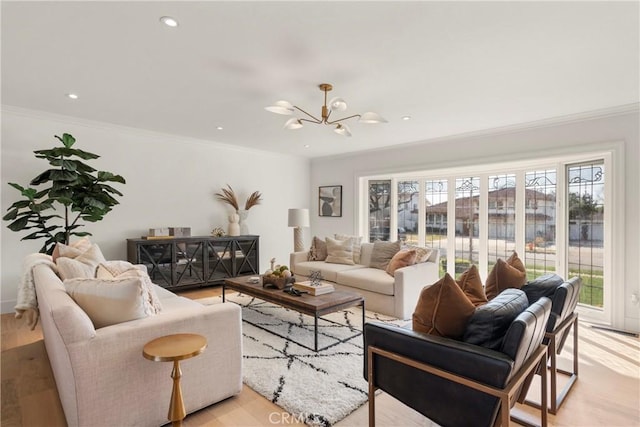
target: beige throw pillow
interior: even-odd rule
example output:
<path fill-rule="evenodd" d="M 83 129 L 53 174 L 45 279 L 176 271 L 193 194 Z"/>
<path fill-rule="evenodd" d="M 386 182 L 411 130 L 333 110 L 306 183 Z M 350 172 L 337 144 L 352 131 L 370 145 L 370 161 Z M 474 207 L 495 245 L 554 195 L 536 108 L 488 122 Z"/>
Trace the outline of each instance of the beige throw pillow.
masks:
<path fill-rule="evenodd" d="M 353 242 L 350 240 L 338 240 L 327 237 L 325 239 L 327 246 L 327 257 L 325 262 L 330 263 L 354 265 L 353 254 Z"/>
<path fill-rule="evenodd" d="M 53 262 L 56 262 L 57 258 L 62 257 L 75 258 L 83 253 L 88 250 L 91 246 L 91 242 L 87 237 L 83 237 L 83 238 L 72 243 L 68 245 L 61 243 L 57 243 L 52 254 Z"/>
<path fill-rule="evenodd" d="M 146 268 L 142 265 L 134 265 L 126 261 L 115 260 L 113 261 L 106 261 L 98 265 L 96 272 L 96 278 L 106 280 L 124 279 L 130 277 L 139 277 L 142 281 L 144 294 L 144 298 L 149 301 L 154 310 L 154 314 L 158 313 L 163 309 L 159 298 L 156 293 L 154 285 L 148 275 Z"/>
<path fill-rule="evenodd" d="M 402 250 L 396 253 L 391 260 L 388 265 L 386 272 L 392 276 L 395 276 L 395 271 L 400 268 L 406 267 L 412 265 L 416 264 L 416 250 Z"/>
<path fill-rule="evenodd" d="M 124 279 L 106 280 L 91 278 L 76 278 L 63 281 L 67 292 L 71 297 L 90 318 L 96 329 L 115 324 L 146 317 L 156 313 L 145 295 L 144 288 L 141 278 L 137 277 L 129 277 Z"/>
<path fill-rule="evenodd" d="M 95 276 L 97 266 L 101 263 L 106 261 L 97 244 L 93 244 L 88 250 L 74 258 L 64 257 L 57 258 L 56 263 L 60 277 L 63 281 L 68 279 L 79 278 L 94 278 Z"/>
<path fill-rule="evenodd" d="M 433 252 L 433 249 L 418 246 L 414 245 L 406 245 L 401 248 L 404 250 L 416 250 L 416 263 L 420 263 L 427 262 Z"/>
<path fill-rule="evenodd" d="M 360 264 L 361 260 L 361 248 L 362 236 L 353 236 L 341 234 L 335 234 L 335 238 L 338 240 L 344 240 L 351 239 L 353 244 L 353 259 L 355 264 Z"/>
<path fill-rule="evenodd" d="M 327 256 L 327 246 L 325 241 L 321 239 L 314 235 L 308 258 L 309 261 L 324 261 Z"/>
<path fill-rule="evenodd" d="M 369 266 L 376 269 L 386 270 L 389 263 L 395 254 L 400 251 L 401 245 L 400 241 L 393 242 L 381 241 L 375 241 L 373 246 L 371 258 Z"/>

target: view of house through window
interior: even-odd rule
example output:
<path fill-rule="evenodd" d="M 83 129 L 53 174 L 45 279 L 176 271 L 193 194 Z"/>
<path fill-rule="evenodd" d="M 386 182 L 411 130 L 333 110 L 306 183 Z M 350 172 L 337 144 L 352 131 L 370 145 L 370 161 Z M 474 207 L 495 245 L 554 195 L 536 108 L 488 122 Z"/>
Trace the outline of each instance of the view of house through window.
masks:
<path fill-rule="evenodd" d="M 397 178 L 367 180 L 369 197 L 367 226 L 370 241 L 398 239 L 407 243 L 440 249 L 440 276 L 449 271 L 458 275 L 472 264 L 477 265 L 485 276 L 492 269 L 498 258 L 507 259 L 515 250 L 526 266 L 528 281 L 548 273 L 557 273 L 564 277 L 581 276 L 584 281 L 579 303 L 602 309 L 604 298 L 604 236 L 605 188 L 604 162 L 600 160 L 592 162 L 497 173 L 443 176 L 432 178 Z M 566 188 L 558 187 L 558 168 L 566 168 Z M 563 241 L 558 241 L 557 227 L 563 227 Z M 567 212 L 557 212 L 561 198 Z M 453 196 L 456 206 L 450 206 L 448 202 Z M 557 259 L 561 252 L 563 259 Z M 557 251 L 562 244 L 562 252 Z"/>

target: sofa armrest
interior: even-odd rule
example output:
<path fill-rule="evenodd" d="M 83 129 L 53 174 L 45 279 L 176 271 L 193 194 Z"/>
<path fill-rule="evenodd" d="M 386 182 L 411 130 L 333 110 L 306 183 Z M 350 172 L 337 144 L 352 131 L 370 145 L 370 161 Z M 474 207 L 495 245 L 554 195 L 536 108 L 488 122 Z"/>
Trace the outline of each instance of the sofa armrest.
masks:
<path fill-rule="evenodd" d="M 423 288 L 435 284 L 439 279 L 439 273 L 438 264 L 433 262 L 425 262 L 401 268 L 395 271 L 395 283 L 394 287 L 395 305 L 394 311 L 399 318 L 406 319 L 410 319 L 417 303 L 420 294 Z"/>
<path fill-rule="evenodd" d="M 496 417 L 499 406 L 499 399 L 479 391 L 391 359 L 374 353 L 373 360 L 374 386 L 381 389 L 441 425 L 492 425 Z M 394 353 L 482 384 L 498 388 L 504 387 L 513 369 L 513 362 L 508 356 L 496 351 L 442 337 L 433 336 L 394 326 L 367 322 L 364 327 L 365 355 L 364 361 L 365 377 L 368 381 L 368 348 L 372 346 Z"/>
<path fill-rule="evenodd" d="M 308 251 L 298 251 L 300 252 L 295 252 L 290 254 L 290 262 L 289 266 L 292 272 L 295 274 L 295 267 L 298 263 L 307 261 L 308 259 Z"/>
<path fill-rule="evenodd" d="M 191 390 L 184 395 L 186 412 L 191 412 L 238 393 L 242 387 L 242 324 L 240 307 L 232 303 L 223 303 L 206 306 L 194 303 L 190 308 L 174 310 L 145 318 L 97 329 L 95 338 L 71 344 L 67 348 L 73 369 L 74 389 L 60 391 L 75 395 L 78 411 L 77 418 L 70 420 L 70 425 L 119 425 L 143 423 L 160 425 L 166 415 L 165 407 L 158 407 L 158 402 L 167 402 L 170 391 L 170 364 L 149 361 L 142 356 L 142 349 L 146 343 L 161 336 L 180 333 L 196 333 L 206 337 L 208 345 L 203 353 L 181 363 L 183 390 Z M 125 414 L 137 414 L 136 423 L 131 422 Z M 95 404 L 96 395 L 101 396 L 99 405 Z M 124 393 L 128 398 L 122 399 Z"/>

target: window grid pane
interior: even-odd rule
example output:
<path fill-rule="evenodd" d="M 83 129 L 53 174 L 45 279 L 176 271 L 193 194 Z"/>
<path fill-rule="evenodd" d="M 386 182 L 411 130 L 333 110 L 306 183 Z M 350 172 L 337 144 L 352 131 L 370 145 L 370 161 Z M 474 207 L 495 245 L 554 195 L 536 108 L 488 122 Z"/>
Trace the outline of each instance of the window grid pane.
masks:
<path fill-rule="evenodd" d="M 391 180 L 369 180 L 369 236 L 370 242 L 377 240 L 382 240 L 389 241 L 390 210 Z"/>
<path fill-rule="evenodd" d="M 479 177 L 456 178 L 455 201 L 455 232 L 456 236 L 455 249 L 455 271 L 457 275 L 469 268 L 471 264 L 478 264 L 478 259 L 479 205 Z"/>
<path fill-rule="evenodd" d="M 419 185 L 419 181 L 399 181 L 397 192 L 398 217 L 397 222 L 398 230 L 398 239 L 404 241 L 409 244 L 418 244 L 418 209 Z"/>
<path fill-rule="evenodd" d="M 570 276 L 579 275 L 583 283 L 579 302 L 595 307 L 603 307 L 603 294 L 604 248 L 603 244 L 604 234 L 604 205 L 605 201 L 604 188 L 605 177 L 603 164 L 595 162 L 593 163 L 568 167 L 568 188 L 569 200 L 568 204 L 569 230 L 569 260 L 568 264 Z"/>
<path fill-rule="evenodd" d="M 529 280 L 546 274 L 555 272 L 556 256 L 556 196 L 557 190 L 556 185 L 557 181 L 556 170 L 543 170 L 541 171 L 530 171 L 525 174 L 525 264 Z"/>
<path fill-rule="evenodd" d="M 448 205 L 447 201 L 448 191 L 448 181 L 443 179 L 441 180 L 425 180 L 425 197 L 426 223 L 425 246 L 438 249 L 440 253 L 440 261 L 439 272 L 441 278 L 446 271 L 446 266 L 447 258 L 446 254 L 447 238 L 447 213 Z"/>
<path fill-rule="evenodd" d="M 487 244 L 488 252 L 488 271 L 491 271 L 498 258 L 505 259 L 509 257 L 515 249 L 516 207 L 515 203 L 516 197 L 516 178 L 515 174 L 504 174 L 502 175 L 494 175 L 488 177 L 488 240 Z"/>

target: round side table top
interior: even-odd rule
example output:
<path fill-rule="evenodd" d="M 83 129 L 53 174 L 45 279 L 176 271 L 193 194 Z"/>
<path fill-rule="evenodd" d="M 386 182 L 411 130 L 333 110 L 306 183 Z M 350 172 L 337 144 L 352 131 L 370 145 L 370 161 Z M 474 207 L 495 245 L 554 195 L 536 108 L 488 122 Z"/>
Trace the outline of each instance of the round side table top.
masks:
<path fill-rule="evenodd" d="M 144 345 L 143 352 L 143 356 L 149 360 L 162 362 L 169 361 L 174 361 L 187 359 L 198 355 L 204 351 L 207 346 L 207 341 L 205 337 L 197 334 L 190 334 L 185 333 L 181 334 L 169 335 L 157 338 Z"/>

